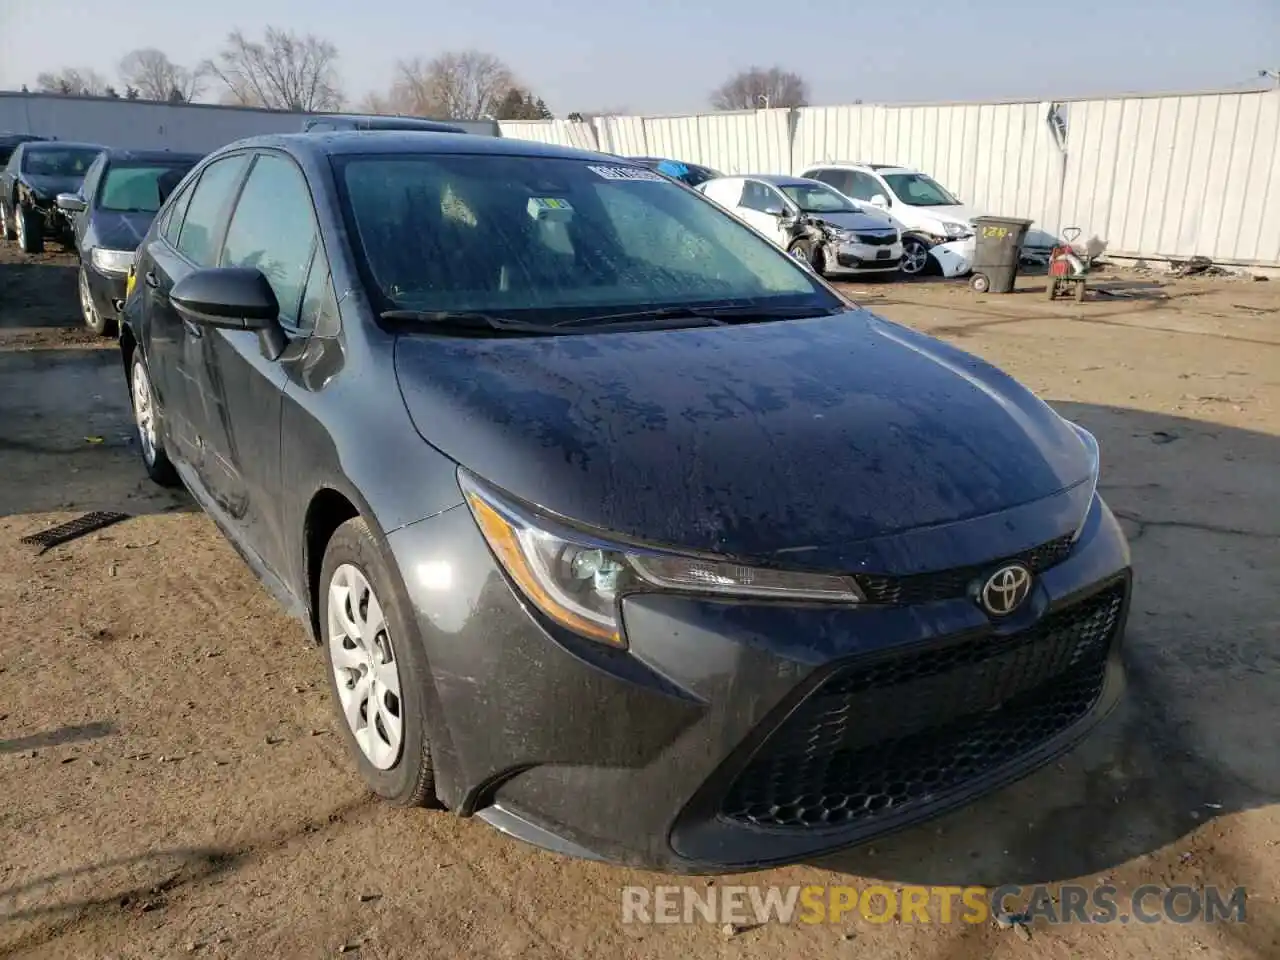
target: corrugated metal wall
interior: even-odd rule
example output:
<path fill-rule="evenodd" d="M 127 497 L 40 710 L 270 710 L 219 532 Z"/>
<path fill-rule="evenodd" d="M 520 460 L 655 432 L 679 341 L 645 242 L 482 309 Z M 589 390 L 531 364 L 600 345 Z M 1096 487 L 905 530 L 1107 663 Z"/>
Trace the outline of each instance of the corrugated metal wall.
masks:
<path fill-rule="evenodd" d="M 603 117 L 596 120 L 598 148 L 619 154 L 666 156 L 709 165 L 728 173 L 798 173 L 816 161 L 845 160 L 907 164 L 929 173 L 969 203 L 990 213 L 1031 218 L 1043 244 L 1068 226 L 1080 227 L 1083 240 L 1116 255 L 1177 260 L 1197 255 L 1228 264 L 1280 266 L 1280 91 L 1257 92 L 1071 101 L 1061 109 L 1067 120 L 1065 148 L 1060 147 L 1050 122 L 1051 102 L 903 106 L 856 105 L 673 117 Z"/>
<path fill-rule="evenodd" d="M 1067 226 L 1080 226 L 1084 238 L 1116 255 L 1180 259 L 1200 254 L 1222 263 L 1280 266 L 1280 91 L 1072 101 L 1066 105 L 1066 147 L 1060 146 L 1049 120 L 1052 103 L 952 104 L 896 107 L 868 105 L 756 111 L 681 117 L 600 117 L 591 122 L 550 121 L 502 123 L 503 135 L 630 155 L 669 156 L 731 172 L 798 173 L 814 162 L 839 159 L 909 164 L 930 173 L 967 202 L 991 213 L 1033 218 L 1043 242 Z M 0 93 L 0 131 L 31 132 L 122 146 L 210 150 L 247 135 L 299 130 L 301 115 L 282 112 Z"/>

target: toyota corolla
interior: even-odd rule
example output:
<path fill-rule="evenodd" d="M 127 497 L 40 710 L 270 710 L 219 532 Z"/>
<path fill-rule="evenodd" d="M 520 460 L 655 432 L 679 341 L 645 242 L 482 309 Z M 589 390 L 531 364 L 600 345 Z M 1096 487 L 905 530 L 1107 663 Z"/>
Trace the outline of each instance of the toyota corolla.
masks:
<path fill-rule="evenodd" d="M 260 577 L 307 625 L 328 661 L 334 706 L 356 769 L 376 794 L 397 805 L 438 804 L 549 849 L 682 872 L 738 870 L 799 861 L 932 816 L 1031 771 L 1081 738 L 1114 704 L 1123 684 L 1119 653 L 1131 579 L 1127 542 L 1096 490 L 1100 455 L 1093 437 L 986 362 L 852 305 L 803 265 L 706 198 L 626 159 L 507 139 L 392 132 L 265 137 L 228 145 L 199 164 L 167 201 L 139 249 L 120 339 L 146 469 L 158 483 L 184 483 Z"/>

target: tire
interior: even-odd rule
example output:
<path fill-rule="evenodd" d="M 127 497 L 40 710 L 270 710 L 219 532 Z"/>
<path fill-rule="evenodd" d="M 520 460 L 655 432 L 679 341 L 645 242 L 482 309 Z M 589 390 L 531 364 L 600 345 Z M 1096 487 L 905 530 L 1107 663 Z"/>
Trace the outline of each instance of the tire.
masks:
<path fill-rule="evenodd" d="M 800 238 L 792 243 L 788 250 L 790 255 L 806 263 L 821 277 L 825 271 L 825 256 L 821 247 L 816 246 L 810 238 Z"/>
<path fill-rule="evenodd" d="M 986 293 L 990 287 L 990 282 L 988 277 L 984 274 L 980 273 L 975 273 L 970 281 L 970 286 L 976 293 L 981 294 Z"/>
<path fill-rule="evenodd" d="M 12 217 L 9 205 L 5 202 L 0 202 L 0 236 L 2 236 L 4 241 L 9 242 L 16 240 L 16 231 L 12 221 Z"/>
<path fill-rule="evenodd" d="M 140 454 L 149 477 L 157 484 L 164 487 L 177 487 L 182 483 L 164 448 L 159 409 L 155 401 L 148 368 L 140 350 L 135 349 L 132 355 L 130 369 L 130 394 L 139 441 Z"/>
<path fill-rule="evenodd" d="M 1075 300 L 1078 302 L 1084 302 L 1086 298 L 1086 285 L 1084 281 L 1077 281 L 1075 285 Z"/>
<path fill-rule="evenodd" d="M 82 265 L 79 272 L 78 284 L 80 303 L 84 322 L 89 329 L 100 336 L 110 336 L 116 334 L 116 320 L 112 318 L 106 318 L 102 316 L 93 300 L 88 281 L 87 271 Z"/>
<path fill-rule="evenodd" d="M 397 806 L 438 806 L 427 728 L 425 692 L 430 679 L 420 637 L 394 586 L 396 578 L 365 519 L 357 517 L 341 525 L 329 540 L 322 563 L 318 604 L 322 638 L 338 725 L 361 776 L 370 790 L 382 799 Z M 379 712 L 370 720 L 371 709 Z"/>
<path fill-rule="evenodd" d="M 1051 276 L 1048 280 L 1046 290 L 1046 299 L 1052 301 L 1055 299 L 1057 291 L 1057 282 L 1055 278 Z"/>
<path fill-rule="evenodd" d="M 23 252 L 29 254 L 38 254 L 43 252 L 44 244 L 42 225 L 39 217 L 31 214 L 26 205 L 19 203 L 15 212 L 15 217 L 18 245 Z"/>
<path fill-rule="evenodd" d="M 930 272 L 932 258 L 928 251 L 928 245 L 919 238 L 912 236 L 905 236 L 903 240 L 903 257 L 901 262 L 900 271 L 903 275 L 910 277 L 924 276 Z"/>

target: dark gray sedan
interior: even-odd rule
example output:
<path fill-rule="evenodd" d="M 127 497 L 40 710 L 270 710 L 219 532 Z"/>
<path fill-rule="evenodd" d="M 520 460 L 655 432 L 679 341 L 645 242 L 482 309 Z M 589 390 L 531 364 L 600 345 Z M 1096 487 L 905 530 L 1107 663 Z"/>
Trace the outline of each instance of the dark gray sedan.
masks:
<path fill-rule="evenodd" d="M 1127 542 L 1097 491 L 1099 452 L 1093 437 L 982 360 L 853 306 L 804 265 L 702 195 L 627 159 L 525 142 L 455 134 L 365 132 L 269 137 L 234 143 L 203 161 L 165 205 L 139 248 L 120 341 L 147 471 L 159 483 L 183 482 L 269 587 L 305 622 L 327 658 L 334 707 L 355 765 L 373 792 L 395 804 L 436 803 L 557 851 L 688 872 L 735 870 L 803 860 L 934 815 L 1028 772 L 1074 744 L 1115 704 L 1124 680 L 1119 653 L 1131 584 Z"/>

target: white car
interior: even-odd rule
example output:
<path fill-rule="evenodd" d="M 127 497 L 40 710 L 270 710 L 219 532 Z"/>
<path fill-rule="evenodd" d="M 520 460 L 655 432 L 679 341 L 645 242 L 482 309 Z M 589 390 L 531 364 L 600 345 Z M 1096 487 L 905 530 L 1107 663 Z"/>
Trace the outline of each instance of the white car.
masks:
<path fill-rule="evenodd" d="M 974 250 L 974 228 L 971 221 L 981 213 L 968 207 L 933 179 L 920 171 L 900 166 L 870 163 L 831 162 L 810 167 L 802 176 L 826 183 L 856 202 L 873 206 L 890 214 L 901 224 L 904 238 L 903 273 L 917 276 L 933 265 L 946 277 L 962 275 L 972 270 Z"/>
<path fill-rule="evenodd" d="M 865 209 L 822 182 L 789 176 L 753 175 L 720 177 L 702 183 L 696 188 L 798 258 L 808 262 L 819 275 L 852 275 L 893 273 L 899 270 L 903 255 L 902 236 L 890 218 L 877 211 Z"/>

